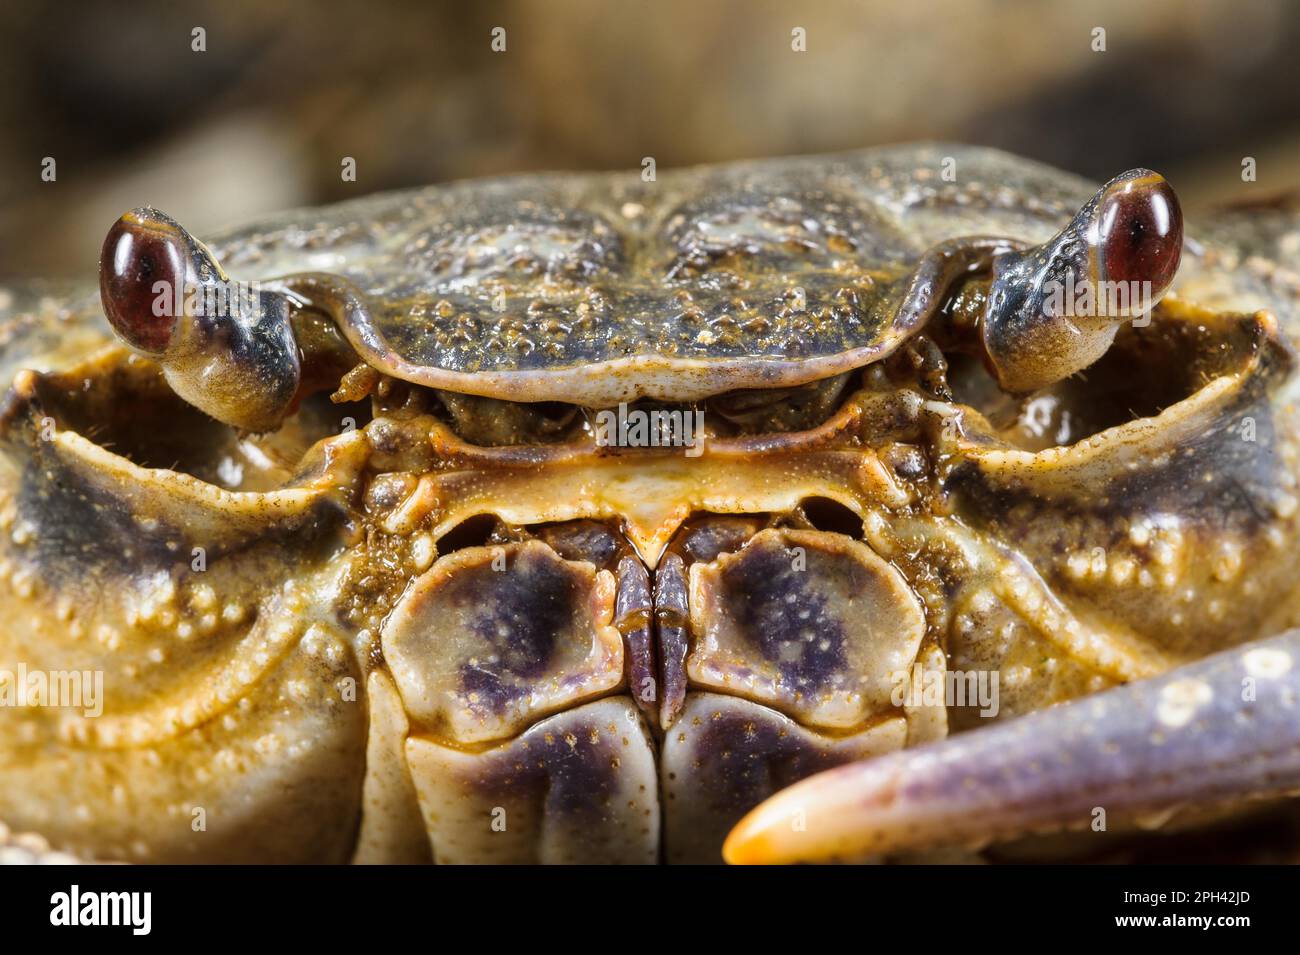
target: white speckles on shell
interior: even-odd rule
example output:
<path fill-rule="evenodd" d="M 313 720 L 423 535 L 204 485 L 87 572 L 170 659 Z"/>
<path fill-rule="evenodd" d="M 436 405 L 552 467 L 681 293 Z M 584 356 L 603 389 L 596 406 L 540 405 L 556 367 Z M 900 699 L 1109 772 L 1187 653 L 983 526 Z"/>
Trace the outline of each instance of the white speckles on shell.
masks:
<path fill-rule="evenodd" d="M 303 639 L 302 646 L 305 652 L 322 660 L 333 666 L 338 666 L 344 661 L 346 651 L 342 643 L 335 635 L 318 625 L 312 625 L 308 630 Z"/>
<path fill-rule="evenodd" d="M 155 582 L 153 586 L 151 596 L 160 604 L 166 605 L 174 602 L 176 598 L 176 585 L 174 580 L 168 572 L 160 572 L 155 578 Z"/>
<path fill-rule="evenodd" d="M 1117 586 L 1123 586 L 1129 584 L 1135 578 L 1137 570 L 1137 563 L 1131 556 L 1121 555 L 1111 561 L 1109 570 L 1111 583 Z"/>
<path fill-rule="evenodd" d="M 1242 657 L 1242 663 L 1248 675 L 1261 679 L 1277 679 L 1288 673 L 1293 665 L 1291 655 L 1285 651 L 1272 648 L 1257 648 L 1246 651 Z"/>
<path fill-rule="evenodd" d="M 219 751 L 214 757 L 212 761 L 215 769 L 222 774 L 232 774 L 240 771 L 243 762 L 236 753 L 227 748 Z"/>
<path fill-rule="evenodd" d="M 95 635 L 96 639 L 106 650 L 115 651 L 121 647 L 122 637 L 120 630 L 108 624 L 101 624 L 96 628 Z"/>
<path fill-rule="evenodd" d="M 436 544 L 431 534 L 424 533 L 418 535 L 412 540 L 411 549 L 411 559 L 413 567 L 416 572 L 422 572 L 430 567 L 437 553 Z"/>
<path fill-rule="evenodd" d="M 36 584 L 33 573 L 27 569 L 23 569 L 14 573 L 11 579 L 12 586 L 16 595 L 23 599 L 30 599 L 36 591 Z"/>
<path fill-rule="evenodd" d="M 1069 576 L 1077 580 L 1086 579 L 1091 573 L 1091 562 L 1087 553 L 1077 551 L 1069 554 L 1066 559 L 1066 571 Z"/>
<path fill-rule="evenodd" d="M 1172 729 L 1184 727 L 1194 718 L 1198 710 L 1213 698 L 1213 692 L 1210 686 L 1200 679 L 1185 679 L 1171 682 L 1161 690 L 1156 712 L 1157 718 L 1162 725 Z"/>
<path fill-rule="evenodd" d="M 56 598 L 55 607 L 55 615 L 57 620 L 66 623 L 72 619 L 74 610 L 74 605 L 73 598 L 67 594 L 63 594 Z"/>
<path fill-rule="evenodd" d="M 1238 542 L 1228 539 L 1219 541 L 1216 551 L 1211 560 L 1211 568 L 1214 578 L 1221 582 L 1229 582 L 1235 578 L 1241 573 L 1243 562 L 1242 547 Z"/>
<path fill-rule="evenodd" d="M 1028 685 L 1034 677 L 1034 670 L 1028 666 L 1021 664 L 1005 666 L 1001 672 L 1001 682 L 1008 688 L 1014 688 Z"/>
<path fill-rule="evenodd" d="M 195 585 L 191 592 L 190 601 L 192 606 L 198 611 L 209 611 L 216 607 L 217 600 L 215 591 L 212 586 L 206 583 Z"/>

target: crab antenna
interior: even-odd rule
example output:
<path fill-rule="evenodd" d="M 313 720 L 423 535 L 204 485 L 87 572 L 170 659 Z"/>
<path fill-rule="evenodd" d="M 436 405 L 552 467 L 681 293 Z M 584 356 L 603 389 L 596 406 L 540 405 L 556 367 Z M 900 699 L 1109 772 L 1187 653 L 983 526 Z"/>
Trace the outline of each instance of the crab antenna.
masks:
<path fill-rule="evenodd" d="M 139 208 L 120 217 L 105 238 L 100 264 L 101 301 L 107 318 L 124 343 L 159 363 L 172 389 L 186 401 L 219 420 L 247 431 L 268 431 L 278 426 L 293 404 L 301 379 L 300 357 L 290 323 L 290 304 L 287 296 L 229 280 L 210 252 L 172 219 L 155 209 Z"/>
<path fill-rule="evenodd" d="M 827 771 L 789 787 L 755 809 L 731 831 L 723 855 L 732 863 L 819 861 L 950 845 L 978 846 L 988 842 L 1071 828 L 1120 828 L 1157 822 L 1177 810 L 1219 809 L 1241 800 L 1280 796 L 1300 789 L 1300 722 L 1295 719 L 1295 701 L 1300 692 L 1300 629 L 1269 640 L 1245 645 L 1178 668 L 1159 678 L 1138 682 L 935 743 Z"/>
<path fill-rule="evenodd" d="M 1133 169 L 1109 181 L 1085 204 L 1065 229 L 1043 245 L 997 256 L 981 330 L 986 360 L 1004 390 L 1021 393 L 1045 387 L 1089 366 L 1109 348 L 1122 320 L 1148 312 L 1170 287 L 1180 261 L 1182 242 L 1182 218 L 1177 196 L 1164 178 L 1148 169 Z"/>

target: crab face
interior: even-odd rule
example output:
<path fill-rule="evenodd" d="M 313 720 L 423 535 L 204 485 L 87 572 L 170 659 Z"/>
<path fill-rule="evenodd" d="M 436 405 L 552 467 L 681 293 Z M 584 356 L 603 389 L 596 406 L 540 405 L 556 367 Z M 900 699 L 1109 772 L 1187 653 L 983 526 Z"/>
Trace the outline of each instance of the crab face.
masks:
<path fill-rule="evenodd" d="M 1168 808 L 1278 793 L 1298 784 L 1294 766 L 1235 777 L 1196 769 L 1294 744 L 1294 721 L 1275 720 L 1254 736 L 1220 731 L 1233 662 L 1292 696 L 1289 641 L 1201 665 L 1201 657 L 1281 632 L 1296 621 L 1296 454 L 1293 355 L 1281 328 L 1296 302 L 1276 281 L 1263 292 L 1200 250 L 1167 300 L 1184 247 L 1177 198 L 1159 175 L 1136 169 L 1098 190 L 992 152 L 959 149 L 957 182 L 939 177 L 940 151 L 926 147 L 691 170 L 655 183 L 562 175 L 459 185 L 286 216 L 202 245 L 166 215 L 144 208 L 121 218 L 104 243 L 100 300 L 13 321 L 3 367 L 16 375 L 3 418 L 3 584 L 12 614 L 0 628 L 0 671 L 100 675 L 97 705 L 0 708 L 0 818 L 81 855 L 142 860 L 517 861 L 717 861 L 727 832 L 761 801 L 817 771 L 855 764 L 758 812 L 733 837 L 734 858 L 814 858 L 987 840 L 1090 821 L 1053 797 L 1065 787 L 1092 806 L 1114 798 L 1119 826 Z M 1122 767 L 1164 733 L 1178 784 L 1158 786 L 1085 760 L 1086 773 L 1041 758 L 1090 726 Z M 1166 681 L 1087 716 L 1089 700 L 1051 710 L 1045 730 L 979 746 L 1001 720 L 1170 671 Z M 948 792 L 992 747 L 1023 774 L 1015 801 Z M 930 791 L 870 813 L 915 758 L 956 746 Z"/>

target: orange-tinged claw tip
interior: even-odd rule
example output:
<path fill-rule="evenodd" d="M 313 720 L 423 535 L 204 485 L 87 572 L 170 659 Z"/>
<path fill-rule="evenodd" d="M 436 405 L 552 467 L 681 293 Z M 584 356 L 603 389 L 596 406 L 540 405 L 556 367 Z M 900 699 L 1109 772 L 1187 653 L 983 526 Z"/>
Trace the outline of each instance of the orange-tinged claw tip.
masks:
<path fill-rule="evenodd" d="M 724 843 L 723 856 L 726 863 L 738 865 L 811 863 L 863 856 L 869 853 L 876 829 L 873 818 L 877 807 L 872 797 L 872 788 L 861 772 L 866 763 L 841 767 L 818 774 L 777 793 L 748 813 L 731 831 Z"/>
<path fill-rule="evenodd" d="M 722 852 L 725 863 L 732 865 L 755 865 L 770 864 L 776 861 L 768 834 L 769 821 L 764 818 L 760 807 L 745 816 L 731 831 L 724 842 Z"/>

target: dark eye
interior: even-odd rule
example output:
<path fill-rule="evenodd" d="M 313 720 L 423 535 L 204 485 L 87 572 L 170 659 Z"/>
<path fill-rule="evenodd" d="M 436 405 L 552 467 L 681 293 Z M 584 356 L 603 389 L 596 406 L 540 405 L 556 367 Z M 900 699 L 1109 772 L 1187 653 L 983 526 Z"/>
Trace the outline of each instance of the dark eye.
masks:
<path fill-rule="evenodd" d="M 185 269 L 183 247 L 172 224 L 141 211 L 122 216 L 109 232 L 102 249 L 100 268 L 101 299 L 107 318 L 122 338 L 130 345 L 144 352 L 162 353 L 170 342 L 176 323 L 178 309 L 176 303 L 184 298 Z"/>
<path fill-rule="evenodd" d="M 1115 185 L 1103 199 L 1099 214 L 1098 236 L 1106 280 L 1117 282 L 1150 282 L 1154 291 L 1162 291 L 1172 282 L 1180 260 L 1182 244 L 1182 217 L 1177 197 L 1167 182 L 1154 172 Z"/>

